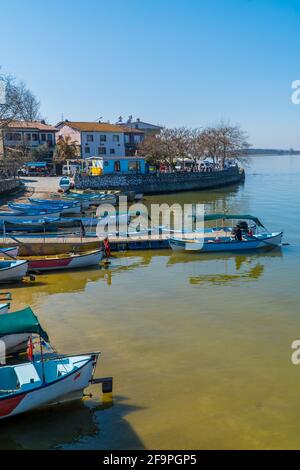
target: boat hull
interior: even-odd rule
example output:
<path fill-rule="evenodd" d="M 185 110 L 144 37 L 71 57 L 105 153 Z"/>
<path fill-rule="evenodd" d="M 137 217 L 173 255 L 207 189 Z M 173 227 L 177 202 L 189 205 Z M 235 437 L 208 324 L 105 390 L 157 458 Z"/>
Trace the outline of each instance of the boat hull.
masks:
<path fill-rule="evenodd" d="M 14 262 L 8 267 L 1 267 L 1 261 L 0 264 L 0 284 L 5 283 L 21 281 L 26 275 L 28 270 L 28 265 L 27 261 L 19 261 L 21 260 Z"/>
<path fill-rule="evenodd" d="M 42 407 L 63 402 L 77 398 L 82 397 L 84 389 L 88 387 L 93 375 L 97 360 L 99 355 L 95 354 L 88 357 L 87 361 L 82 365 L 69 374 L 60 378 L 53 382 L 43 384 L 37 388 L 24 392 L 20 392 L 8 397 L 0 397 L 0 419 L 6 418 Z"/>
<path fill-rule="evenodd" d="M 103 257 L 103 252 L 100 250 L 95 252 L 78 254 L 72 256 L 68 255 L 61 257 L 45 258 L 34 260 L 28 260 L 28 267 L 29 271 L 51 271 L 56 270 L 77 269 L 95 265 L 99 265 Z"/>
<path fill-rule="evenodd" d="M 101 241 L 99 239 L 89 240 L 86 238 L 82 239 L 78 237 L 74 238 L 56 237 L 52 239 L 41 236 L 35 238 L 31 238 L 24 236 L 18 236 L 18 240 L 20 241 L 19 250 L 19 254 L 21 257 L 32 256 L 41 256 L 62 254 L 71 252 L 78 253 L 82 253 L 99 249 L 101 245 Z M 12 246 L 12 240 L 7 240 L 7 245 Z M 5 247 L 5 238 L 0 244 Z"/>
<path fill-rule="evenodd" d="M 200 252 L 222 252 L 249 251 L 263 249 L 270 249 L 281 245 L 283 233 L 279 232 L 268 237 L 259 239 L 259 238 L 252 237 L 256 239 L 237 241 L 234 240 L 229 242 L 215 241 L 208 242 L 206 240 L 197 242 L 196 240 L 183 240 L 171 238 L 169 243 L 173 251 L 183 251 L 185 252 L 189 251 Z"/>
<path fill-rule="evenodd" d="M 61 211 L 52 212 L 48 212 L 46 213 L 42 211 L 42 212 L 27 213 L 7 212 L 0 212 L 0 221 L 4 221 L 17 222 L 21 220 L 40 220 L 44 217 L 59 218 L 61 213 Z"/>

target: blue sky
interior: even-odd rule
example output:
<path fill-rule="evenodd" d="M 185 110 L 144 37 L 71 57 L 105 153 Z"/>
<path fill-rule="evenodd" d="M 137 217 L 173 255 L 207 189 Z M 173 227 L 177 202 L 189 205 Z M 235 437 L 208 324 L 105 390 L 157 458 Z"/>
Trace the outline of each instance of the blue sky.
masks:
<path fill-rule="evenodd" d="M 184 125 L 198 127 L 216 123 L 221 119 L 239 124 L 248 132 L 250 141 L 255 147 L 300 148 L 300 106 L 291 103 L 291 82 L 300 78 L 300 37 L 299 33 L 300 15 L 300 0 L 180 0 L 72 0 L 41 2 L 37 0 L 1 2 L 0 24 L 2 40 L 0 44 L 0 63 L 2 70 L 24 80 L 41 101 L 43 115 L 52 123 L 59 122 L 62 114 L 69 120 L 95 120 L 101 116 L 113 123 L 119 115 L 139 117 L 143 120 L 168 126 Z"/>

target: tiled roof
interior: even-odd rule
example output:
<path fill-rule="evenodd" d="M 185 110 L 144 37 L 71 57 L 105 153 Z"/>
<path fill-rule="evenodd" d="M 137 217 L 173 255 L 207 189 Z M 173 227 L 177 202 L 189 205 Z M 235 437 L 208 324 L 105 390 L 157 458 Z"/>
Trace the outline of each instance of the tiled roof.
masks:
<path fill-rule="evenodd" d="M 39 121 L 14 121 L 16 120 L 9 122 L 6 127 L 8 128 L 19 129 L 37 130 L 42 131 L 50 131 L 57 132 L 57 129 L 51 125 L 45 124 Z"/>
<path fill-rule="evenodd" d="M 104 123 L 90 122 L 65 121 L 58 124 L 60 125 L 60 126 L 64 124 L 74 129 L 85 132 L 107 132 L 122 133 L 124 132 L 123 128 L 113 124 Z"/>

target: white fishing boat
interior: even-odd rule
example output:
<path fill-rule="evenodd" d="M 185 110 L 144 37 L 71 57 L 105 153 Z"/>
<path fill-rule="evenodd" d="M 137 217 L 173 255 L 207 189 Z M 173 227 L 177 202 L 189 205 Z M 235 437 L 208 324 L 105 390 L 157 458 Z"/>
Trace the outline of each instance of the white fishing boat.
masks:
<path fill-rule="evenodd" d="M 28 270 L 42 272 L 42 271 L 59 270 L 74 269 L 85 268 L 91 266 L 95 266 L 99 265 L 103 257 L 103 250 L 94 250 L 90 251 L 81 253 L 72 253 L 58 254 L 54 256 L 27 256 L 26 259 L 28 262 Z"/>
<path fill-rule="evenodd" d="M 28 262 L 25 260 L 0 260 L 0 283 L 4 283 L 21 281 L 26 275 L 28 270 Z"/>
<path fill-rule="evenodd" d="M 90 354 L 49 358 L 17 365 L 7 366 L 0 367 L 0 419 L 23 413 L 38 408 L 72 400 L 82 398 L 85 389 L 89 386 L 92 381 L 99 354 L 95 352 Z"/>
<path fill-rule="evenodd" d="M 224 214 L 211 214 L 204 216 L 204 222 L 217 220 L 221 220 L 222 224 L 215 227 L 206 227 L 202 230 L 188 234 L 183 233 L 181 236 L 174 236 L 170 238 L 169 243 L 173 251 L 213 252 L 222 252 L 249 251 L 263 249 L 271 249 L 280 246 L 282 242 L 283 232 L 268 232 L 258 218 L 250 215 Z M 223 225 L 225 220 L 236 220 L 240 221 L 235 225 L 227 226 Z M 247 225 L 250 220 L 254 225 Z"/>

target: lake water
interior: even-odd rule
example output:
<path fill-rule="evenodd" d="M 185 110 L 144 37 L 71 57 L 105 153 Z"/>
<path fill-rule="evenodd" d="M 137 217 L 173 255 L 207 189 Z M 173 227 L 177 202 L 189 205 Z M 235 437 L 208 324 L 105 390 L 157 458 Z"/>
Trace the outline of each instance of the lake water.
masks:
<path fill-rule="evenodd" d="M 97 376 L 114 375 L 114 401 L 103 402 L 98 386 L 91 387 L 93 398 L 36 412 L 0 422 L 0 448 L 36 449 L 41 448 L 86 449 L 184 449 L 272 449 L 300 447 L 300 367 L 291 363 L 291 341 L 300 338 L 300 223 L 299 219 L 300 171 L 300 157 L 260 157 L 251 158 L 244 185 L 206 192 L 187 193 L 148 197 L 147 202 L 204 202 L 208 211 L 251 213 L 258 216 L 271 229 L 284 231 L 285 241 L 291 244 L 273 252 L 248 255 L 172 254 L 170 250 L 133 252 L 115 257 L 110 268 L 39 276 L 35 283 L 13 289 L 13 310 L 30 304 L 60 352 L 102 350 L 97 370 Z"/>

